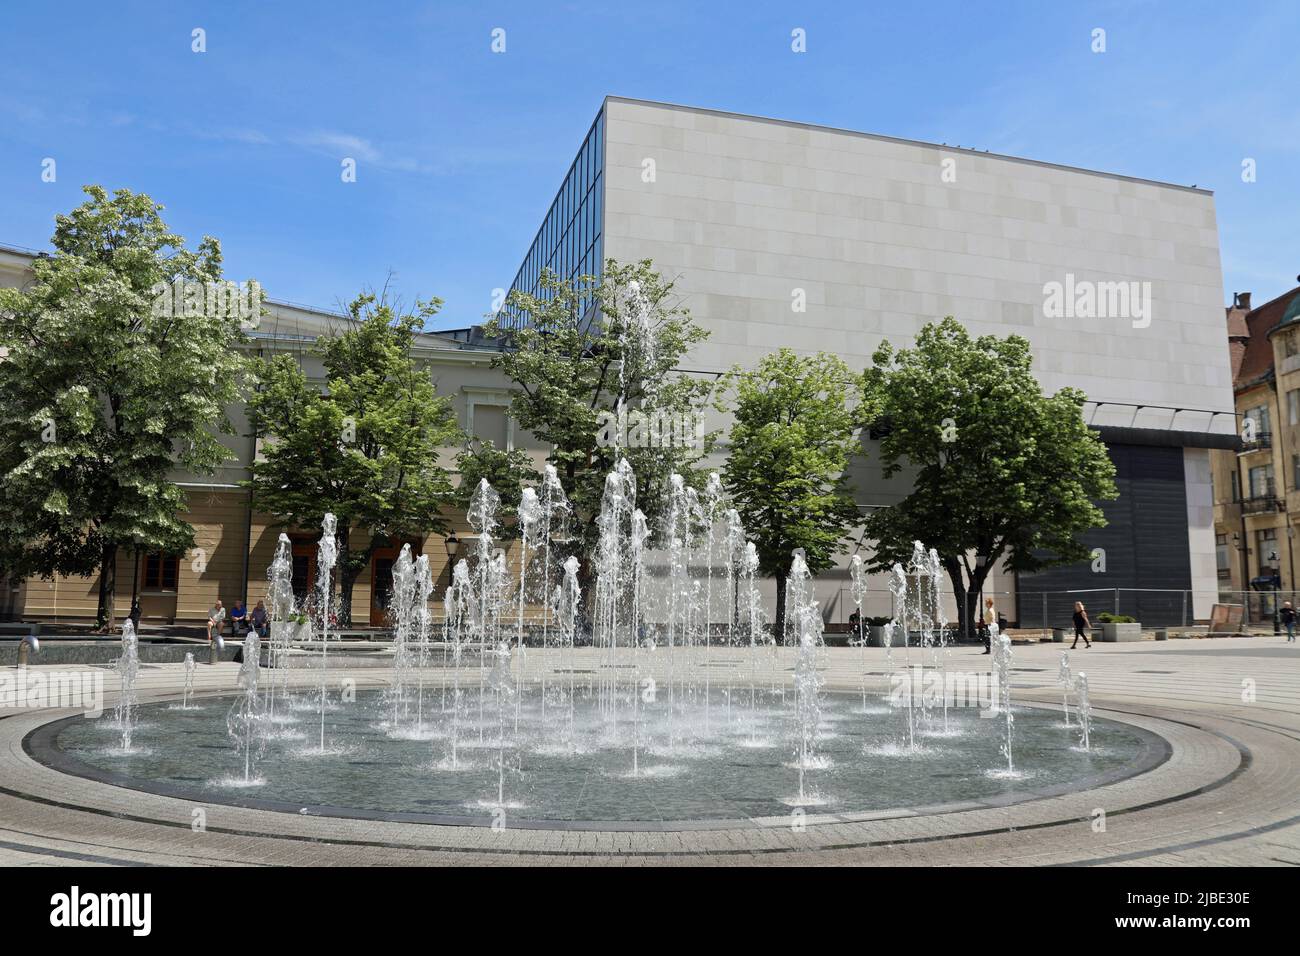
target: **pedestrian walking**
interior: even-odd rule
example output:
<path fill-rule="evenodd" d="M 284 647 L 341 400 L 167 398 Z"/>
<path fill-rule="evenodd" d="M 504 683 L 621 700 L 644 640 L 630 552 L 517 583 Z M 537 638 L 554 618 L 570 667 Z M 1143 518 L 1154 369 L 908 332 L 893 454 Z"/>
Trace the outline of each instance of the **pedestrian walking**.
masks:
<path fill-rule="evenodd" d="M 1084 639 L 1086 650 L 1092 646 L 1089 637 L 1091 625 L 1082 601 L 1076 601 L 1074 606 L 1073 619 L 1075 634 L 1071 650 L 1076 649 L 1080 637 Z"/>
<path fill-rule="evenodd" d="M 1281 622 L 1286 629 L 1287 637 L 1287 642 L 1296 642 L 1296 634 L 1297 612 L 1293 607 L 1291 601 L 1285 601 L 1280 612 Z"/>

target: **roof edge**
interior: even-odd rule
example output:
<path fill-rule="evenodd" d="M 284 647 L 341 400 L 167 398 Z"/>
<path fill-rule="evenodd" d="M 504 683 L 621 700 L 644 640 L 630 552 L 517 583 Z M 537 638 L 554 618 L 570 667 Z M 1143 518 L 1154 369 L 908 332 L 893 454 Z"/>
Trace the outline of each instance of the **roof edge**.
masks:
<path fill-rule="evenodd" d="M 967 153 L 976 156 L 1007 160 L 1041 167 L 1085 174 L 1188 192 L 1213 197 L 1214 190 L 1193 186 L 1188 186 L 1162 181 L 1016 156 L 947 145 L 825 125 L 683 104 L 607 94 L 603 103 L 617 102 L 660 107 L 739 119 L 745 119 L 805 129 L 838 133 L 904 145 Z"/>

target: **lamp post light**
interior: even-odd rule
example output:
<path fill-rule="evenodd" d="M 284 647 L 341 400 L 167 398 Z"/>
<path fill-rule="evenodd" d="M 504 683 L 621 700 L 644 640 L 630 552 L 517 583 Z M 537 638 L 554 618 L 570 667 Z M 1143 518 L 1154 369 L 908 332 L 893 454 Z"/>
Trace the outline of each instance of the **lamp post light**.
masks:
<path fill-rule="evenodd" d="M 444 540 L 444 544 L 448 558 L 447 565 L 448 588 L 450 588 L 454 581 L 453 567 L 456 559 L 461 542 L 454 531 L 448 534 Z"/>

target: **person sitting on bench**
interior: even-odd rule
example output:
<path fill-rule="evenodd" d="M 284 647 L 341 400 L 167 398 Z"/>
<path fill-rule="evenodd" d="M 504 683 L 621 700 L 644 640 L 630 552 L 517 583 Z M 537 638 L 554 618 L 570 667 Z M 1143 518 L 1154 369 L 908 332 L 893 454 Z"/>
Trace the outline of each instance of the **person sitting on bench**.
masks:
<path fill-rule="evenodd" d="M 232 635 L 238 637 L 247 632 L 248 628 L 247 610 L 241 600 L 237 600 L 230 612 L 230 617 L 232 628 Z"/>
<path fill-rule="evenodd" d="M 251 613 L 250 621 L 252 629 L 257 633 L 260 638 L 265 639 L 269 632 L 269 620 L 264 601 L 260 600 Z"/>
<path fill-rule="evenodd" d="M 216 636 L 220 636 L 221 632 L 226 616 L 226 611 L 222 604 L 221 600 L 218 598 L 210 611 L 207 626 L 207 631 L 210 644 Z"/>

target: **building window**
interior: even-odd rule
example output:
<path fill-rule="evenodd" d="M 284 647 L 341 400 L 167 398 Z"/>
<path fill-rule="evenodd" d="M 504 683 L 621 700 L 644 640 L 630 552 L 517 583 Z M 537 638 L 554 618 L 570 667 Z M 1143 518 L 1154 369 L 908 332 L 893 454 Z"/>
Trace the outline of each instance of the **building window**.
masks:
<path fill-rule="evenodd" d="M 1255 498 L 1264 497 L 1275 493 L 1273 481 L 1274 477 L 1272 465 L 1259 466 L 1249 469 L 1249 487 L 1250 497 Z"/>
<path fill-rule="evenodd" d="M 1297 343 L 1297 338 L 1293 330 L 1284 336 L 1284 348 L 1286 357 L 1291 357 L 1296 355 L 1300 350 Z M 1294 420 L 1292 423 L 1295 424 Z"/>
<path fill-rule="evenodd" d="M 1276 529 L 1261 529 L 1256 532 L 1256 551 L 1260 575 L 1271 573 L 1278 566 L 1277 533 Z"/>
<path fill-rule="evenodd" d="M 1240 488 L 1240 482 L 1238 473 L 1234 470 L 1231 475 L 1231 499 L 1233 503 L 1241 501 Z"/>
<path fill-rule="evenodd" d="M 1231 573 L 1231 557 L 1226 534 L 1216 534 L 1216 557 L 1218 576 L 1222 578 L 1230 577 Z"/>
<path fill-rule="evenodd" d="M 1288 421 L 1291 426 L 1300 425 L 1300 389 L 1292 389 L 1287 392 Z"/>
<path fill-rule="evenodd" d="M 597 116 L 574 160 L 510 288 L 512 292 L 530 293 L 544 299 L 551 295 L 540 288 L 542 272 L 548 268 L 561 280 L 575 282 L 579 275 L 590 274 L 597 278 L 601 276 L 603 172 L 603 137 L 604 117 L 603 110 Z M 529 319 L 510 305 L 503 307 L 502 324 L 508 327 L 519 327 Z M 580 300 L 579 311 L 585 319 L 590 320 L 594 297 L 587 295 Z"/>
<path fill-rule="evenodd" d="M 143 590 L 161 590 L 172 591 L 177 589 L 179 557 L 175 556 L 169 556 L 158 554 L 148 554 L 143 559 Z"/>
<path fill-rule="evenodd" d="M 1293 490 L 1300 490 L 1300 454 L 1292 454 L 1292 464 Z"/>
<path fill-rule="evenodd" d="M 1268 406 L 1262 405 L 1248 410 L 1244 414 L 1244 418 L 1252 420 L 1254 424 L 1254 429 L 1256 438 L 1270 433 L 1270 418 Z"/>

